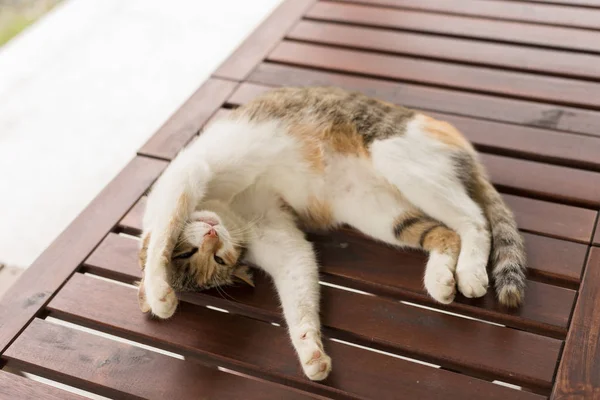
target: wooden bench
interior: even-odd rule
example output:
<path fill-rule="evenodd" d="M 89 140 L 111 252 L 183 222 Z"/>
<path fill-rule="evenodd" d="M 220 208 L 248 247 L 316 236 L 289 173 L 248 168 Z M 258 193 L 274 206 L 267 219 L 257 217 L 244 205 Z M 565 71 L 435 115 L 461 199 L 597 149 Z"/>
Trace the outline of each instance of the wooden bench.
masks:
<path fill-rule="evenodd" d="M 338 1 L 286 0 L 191 97 L 140 150 L 138 154 L 24 274 L 0 302 L 0 398 L 75 399 L 79 396 L 18 375 L 15 371 L 23 371 L 93 393 L 115 398 L 192 399 L 198 398 L 225 399 L 367 398 L 380 399 L 600 399 L 600 238 L 597 213 L 600 208 L 600 0 L 540 0 L 536 2 L 499 0 L 356 0 Z M 426 294 L 421 283 L 425 258 L 422 254 L 388 248 L 346 228 L 329 235 L 312 235 L 322 267 L 322 315 L 326 347 L 334 362 L 330 379 L 318 384 L 304 378 L 286 334 L 275 292 L 268 278 L 258 273 L 256 288 L 229 287 L 224 295 L 211 291 L 184 296 L 176 315 L 169 321 L 153 320 L 139 311 L 133 282 L 140 278 L 136 255 L 146 192 L 174 156 L 197 136 L 204 125 L 269 88 L 287 85 L 333 85 L 359 90 L 391 102 L 419 109 L 455 124 L 475 143 L 494 181 L 514 211 L 527 243 L 530 267 L 526 303 L 518 310 L 501 309 L 491 293 L 478 301 L 460 297 L 448 307 L 434 303 Z"/>

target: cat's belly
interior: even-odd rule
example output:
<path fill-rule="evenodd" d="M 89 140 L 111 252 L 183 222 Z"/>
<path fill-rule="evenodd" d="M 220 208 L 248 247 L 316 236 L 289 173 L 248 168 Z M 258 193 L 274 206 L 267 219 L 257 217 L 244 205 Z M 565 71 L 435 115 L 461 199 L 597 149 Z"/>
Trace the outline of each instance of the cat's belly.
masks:
<path fill-rule="evenodd" d="M 368 159 L 355 157 L 341 156 L 337 155 L 330 158 L 321 174 L 313 173 L 300 173 L 290 170 L 288 174 L 279 175 L 276 187 L 276 191 L 286 204 L 296 212 L 304 224 L 312 228 L 327 229 L 333 226 L 345 223 L 340 212 L 340 207 L 346 207 L 350 204 L 359 210 L 361 201 L 383 195 L 397 198 L 399 203 L 403 201 L 400 191 L 377 173 Z"/>

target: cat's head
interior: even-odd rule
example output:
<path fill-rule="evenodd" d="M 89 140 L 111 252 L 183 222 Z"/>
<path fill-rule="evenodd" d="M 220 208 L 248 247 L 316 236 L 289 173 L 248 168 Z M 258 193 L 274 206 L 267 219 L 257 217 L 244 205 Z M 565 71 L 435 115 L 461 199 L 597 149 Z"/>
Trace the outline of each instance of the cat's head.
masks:
<path fill-rule="evenodd" d="M 240 259 L 246 240 L 246 228 L 236 216 L 221 207 L 216 207 L 213 203 L 211 208 L 194 212 L 186 223 L 179 240 L 173 252 L 169 277 L 171 286 L 176 290 L 183 291 L 192 291 L 227 285 L 240 281 L 250 284 L 253 284 L 248 269 L 245 265 L 240 264 Z"/>
<path fill-rule="evenodd" d="M 175 291 L 195 291 L 242 282 L 253 286 L 252 278 L 247 266 L 240 263 L 243 250 L 249 234 L 249 228 L 244 220 L 231 211 L 226 205 L 220 202 L 211 201 L 205 203 L 196 211 L 192 213 L 182 228 L 181 233 L 172 253 L 170 266 L 168 270 L 168 282 Z M 140 260 L 144 266 L 148 240 L 144 240 L 140 254 Z"/>

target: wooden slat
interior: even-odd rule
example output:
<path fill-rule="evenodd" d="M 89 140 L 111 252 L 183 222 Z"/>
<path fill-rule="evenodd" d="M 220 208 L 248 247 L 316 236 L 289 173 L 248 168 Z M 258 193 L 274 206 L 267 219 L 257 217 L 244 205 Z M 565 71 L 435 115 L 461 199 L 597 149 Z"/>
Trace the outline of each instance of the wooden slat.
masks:
<path fill-rule="evenodd" d="M 526 248 L 528 267 L 528 274 L 536 279 L 559 284 L 564 284 L 573 287 L 578 286 L 580 281 L 584 263 L 587 252 L 587 245 L 549 238 L 523 232 Z"/>
<path fill-rule="evenodd" d="M 455 125 L 481 151 L 501 154 L 562 165 L 596 170 L 600 170 L 600 138 L 578 135 L 538 128 L 528 127 L 458 116 L 446 113 L 431 111 L 424 111 L 429 115 L 438 119 L 447 121 Z M 250 101 L 255 97 L 274 88 L 270 86 L 247 83 L 242 83 L 227 101 L 228 104 L 239 106 Z"/>
<path fill-rule="evenodd" d="M 359 91 L 398 104 L 421 110 L 436 111 L 516 124 L 583 133 L 600 137 L 600 132 L 597 128 L 600 124 L 600 113 L 595 111 L 492 96 L 424 86 L 406 83 L 398 83 L 377 79 L 367 78 L 267 63 L 259 65 L 247 80 L 252 82 L 275 86 L 322 86 L 331 85 Z"/>
<path fill-rule="evenodd" d="M 326 236 L 312 235 L 311 239 L 315 243 L 324 280 L 400 299 L 406 299 L 441 307 L 428 297 L 422 285 L 422 279 L 426 258 L 422 253 L 403 251 L 385 246 L 365 238 L 361 235 L 337 232 Z M 526 304 L 518 310 L 505 310 L 496 303 L 492 290 L 483 300 L 470 300 L 460 297 L 451 305 L 444 307 L 451 310 L 457 310 L 471 315 L 514 326 L 530 331 L 543 333 L 557 337 L 564 337 L 575 296 L 574 291 L 529 280 Z M 86 261 L 86 269 L 102 275 L 129 282 L 139 279 L 141 275 L 137 262 L 138 243 L 134 240 L 111 234 Z M 583 264 L 582 259 L 567 261 L 575 270 Z M 545 261 L 545 256 L 536 256 L 531 261 Z M 556 254 L 549 246 L 542 249 L 550 254 Z M 529 250 L 536 250 L 535 243 Z M 557 250 L 565 249 L 558 246 Z"/>
<path fill-rule="evenodd" d="M 139 150 L 139 154 L 170 160 L 185 146 L 219 108 L 236 87 L 238 83 L 213 78 L 206 81 L 167 121 Z"/>
<path fill-rule="evenodd" d="M 596 211 L 522 197 L 511 195 L 503 195 L 503 198 L 514 213 L 519 227 L 524 230 L 544 234 L 552 237 L 571 240 L 583 243 L 589 243 L 592 233 L 597 213 Z"/>
<path fill-rule="evenodd" d="M 600 220 L 599 220 L 596 225 L 595 232 L 593 239 L 593 244 L 596 245 L 600 245 Z"/>
<path fill-rule="evenodd" d="M 58 288 L 67 280 L 101 240 L 118 222 L 135 202 L 153 182 L 166 166 L 165 162 L 136 156 L 125 168 L 92 202 L 23 274 L 19 280 L 6 292 L 0 301 L 0 354 L 33 317 L 39 312 Z"/>
<path fill-rule="evenodd" d="M 248 75 L 264 58 L 275 45 L 284 37 L 286 33 L 291 27 L 316 0 L 285 0 L 234 52 L 213 74 L 213 76 L 228 79 L 239 81 L 245 79 Z"/>
<path fill-rule="evenodd" d="M 305 20 L 295 26 L 286 37 L 290 39 L 361 49 L 411 55 L 423 57 L 528 71 L 596 79 L 600 78 L 598 66 L 600 62 L 600 55 L 593 55 L 504 44 L 482 42 L 464 39 L 452 38 L 413 33 L 344 25 Z M 477 1 L 480 5 L 488 1 Z M 448 4 L 458 4 L 451 2 L 444 2 Z"/>
<path fill-rule="evenodd" d="M 489 173 L 493 183 L 500 188 L 507 188 L 513 192 L 579 206 L 597 208 L 600 204 L 600 173 L 559 166 L 555 166 L 537 162 L 488 154 L 480 154 L 482 161 Z"/>
<path fill-rule="evenodd" d="M 471 371 L 511 381 L 517 379 L 517 383 L 543 387 L 551 381 L 560 348 L 560 341 L 541 339 L 536 335 L 522 336 L 504 328 L 463 319 L 388 301 L 372 296 L 366 296 L 322 286 L 322 321 L 325 326 L 338 332 L 342 339 L 351 338 L 360 340 L 362 344 L 395 351 L 463 371 Z M 359 264 L 363 270 L 373 270 L 372 275 L 383 275 L 388 282 L 409 280 L 409 285 L 418 286 L 414 290 L 424 293 L 421 287 L 424 257 L 420 257 L 420 264 L 413 268 L 405 265 L 402 255 L 398 252 L 385 252 L 384 247 L 365 241 L 360 242 L 349 236 L 343 236 L 347 247 L 317 241 L 317 252 L 321 255 L 323 270 L 327 275 L 332 269 L 348 272 L 356 278 Z M 204 293 L 215 298 L 203 301 L 219 307 L 230 308 L 233 301 L 267 319 L 281 319 L 279 303 L 271 281 L 262 274 L 255 276 L 256 289 L 236 288 L 226 289 L 230 297 L 224 297 L 218 290 Z M 102 244 L 96 253 L 86 263 L 92 271 L 109 271 L 113 274 L 122 274 L 130 281 L 141 277 L 140 271 L 135 262 L 136 242 L 125 238 L 113 236 Z M 349 269 L 343 266 L 353 257 L 359 258 Z M 446 342 L 438 344 L 437 339 L 443 330 Z M 524 355 L 523 368 L 519 367 L 517 359 Z M 503 340 L 511 344 L 509 348 L 501 349 Z M 198 302 L 204 294 L 195 294 L 193 301 Z M 392 269 L 379 267 L 375 264 L 393 265 Z M 568 303 L 563 309 L 569 315 L 571 308 Z M 552 355 L 550 359 L 540 358 L 540 354 Z M 339 254 L 347 250 L 350 254 L 347 258 Z M 537 303 L 539 298 L 531 298 L 528 303 Z M 510 356 L 504 359 L 496 354 L 503 353 Z M 540 290 L 540 295 L 544 295 L 543 290 L 536 286 L 533 291 Z M 447 342 L 454 342 L 454 346 L 446 346 Z M 534 377 L 530 369 L 538 370 Z M 525 347 L 518 351 L 519 342 Z M 552 298 L 556 293 L 545 293 Z M 560 300 L 566 300 L 558 293 Z M 381 256 L 373 259 L 378 252 Z"/>
<path fill-rule="evenodd" d="M 156 344 L 189 355 L 199 356 L 227 367 L 231 366 L 244 372 L 259 373 L 272 379 L 285 380 L 287 384 L 316 392 L 332 397 L 397 398 L 399 391 L 408 398 L 435 399 L 443 395 L 447 398 L 506 398 L 511 395 L 529 397 L 531 393 L 515 391 L 461 375 L 416 364 L 388 356 L 325 340 L 325 347 L 334 361 L 333 373 L 324 383 L 313 383 L 303 377 L 288 339 L 286 330 L 271 324 L 210 310 L 184 302 L 179 305 L 178 311 L 169 321 L 156 321 L 139 312 L 134 289 L 76 274 L 65 286 L 49 306 L 52 313 L 61 317 L 97 327 L 151 344 Z"/>
<path fill-rule="evenodd" d="M 361 24 L 367 25 L 433 33 L 451 36 L 458 36 L 499 41 L 586 51 L 595 52 L 600 52 L 600 32 L 580 29 L 538 25 L 516 22 L 500 21 L 460 16 L 442 15 L 424 12 L 326 2 L 319 2 L 305 14 L 308 18 L 331 21 Z"/>
<path fill-rule="evenodd" d="M 59 325 L 36 319 L 28 327 L 9 348 L 4 355 L 12 364 L 24 370 L 105 396 L 113 398 L 176 399 L 186 400 L 200 396 L 204 399 L 306 399 L 315 397 L 308 394 L 304 394 L 276 385 L 222 372 L 215 368 L 210 368 L 189 360 L 180 360 L 132 345 L 119 342 Z"/>
<path fill-rule="evenodd" d="M 140 199 L 122 219 L 119 224 L 123 228 L 128 232 L 135 234 L 139 234 L 142 230 L 142 226 L 143 216 L 145 209 L 147 201 L 147 197 L 145 196 Z"/>
<path fill-rule="evenodd" d="M 591 82 L 516 72 L 461 65 L 445 62 L 382 54 L 287 41 L 283 41 L 268 55 L 268 60 L 302 66 L 394 79 L 476 91 L 577 106 L 600 108 L 600 84 Z"/>
<path fill-rule="evenodd" d="M 9 373 L 0 370 L 0 398 L 8 400 L 23 400 L 27 399 L 34 400 L 85 400 L 87 398 L 38 382 Z"/>
<path fill-rule="evenodd" d="M 490 0 L 483 1 L 473 0 L 462 0 L 458 2 L 451 2 L 443 0 L 340 0 L 350 3 L 366 4 L 419 10 L 487 18 L 537 23 L 562 26 L 567 26 L 594 29 L 600 29 L 600 10 L 594 10 L 578 8 L 530 3 Z"/>
<path fill-rule="evenodd" d="M 569 332 L 558 371 L 552 399 L 595 399 L 600 397 L 600 263 L 600 248 L 592 247 L 583 279 L 582 285 L 574 312 Z"/>
<path fill-rule="evenodd" d="M 557 4 L 571 6 L 577 6 L 595 8 L 600 8 L 600 1 L 596 0 L 507 0 L 510 1 L 529 2 L 540 3 L 544 3 Z"/>

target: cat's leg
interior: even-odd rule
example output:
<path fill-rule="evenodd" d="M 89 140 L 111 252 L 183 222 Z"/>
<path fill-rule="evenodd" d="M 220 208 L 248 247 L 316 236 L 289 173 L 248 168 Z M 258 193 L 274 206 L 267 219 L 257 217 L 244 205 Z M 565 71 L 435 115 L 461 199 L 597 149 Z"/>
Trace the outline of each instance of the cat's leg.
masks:
<path fill-rule="evenodd" d="M 324 380 L 331 370 L 331 360 L 324 350 L 321 338 L 319 314 L 319 287 L 318 268 L 312 246 L 304 237 L 303 233 L 298 229 L 290 216 L 278 210 L 271 210 L 256 229 L 258 236 L 249 243 L 247 257 L 249 261 L 259 266 L 271 275 L 274 281 L 279 295 L 292 343 L 297 353 L 305 374 L 312 380 Z"/>
<path fill-rule="evenodd" d="M 206 164 L 195 159 L 194 154 L 186 150 L 179 155 L 164 172 L 154 186 L 149 196 L 144 218 L 144 232 L 142 236 L 142 246 L 139 253 L 141 266 L 144 271 L 142 281 L 138 288 L 138 298 L 141 310 L 145 312 L 150 311 L 155 315 L 161 318 L 168 318 L 172 316 L 178 304 L 176 294 L 168 282 L 168 270 L 175 245 L 189 217 L 204 195 L 205 188 L 212 176 L 211 172 Z"/>
<path fill-rule="evenodd" d="M 399 195 L 395 189 L 389 187 L 387 183 L 377 182 L 375 178 L 368 180 L 364 179 L 353 186 L 353 190 L 345 193 L 337 198 L 334 204 L 335 216 L 338 221 L 349 225 L 374 238 L 396 246 L 416 248 L 428 251 L 429 256 L 424 275 L 424 285 L 427 291 L 436 301 L 446 304 L 453 301 L 456 291 L 456 284 L 454 275 L 460 248 L 460 239 L 456 232 L 450 229 L 442 223 L 433 219 L 414 207 Z"/>
<path fill-rule="evenodd" d="M 412 132 L 409 127 L 405 137 L 393 138 L 374 143 L 372 147 L 373 164 L 378 171 L 390 182 L 396 186 L 409 201 L 419 207 L 427 215 L 440 221 L 460 236 L 461 248 L 455 273 L 459 290 L 467 297 L 481 297 L 486 293 L 488 285 L 488 275 L 486 269 L 491 248 L 491 239 L 487 220 L 481 208 L 467 193 L 468 176 L 464 176 L 460 164 L 462 158 L 476 163 L 473 152 L 469 150 L 451 149 L 422 134 Z"/>

